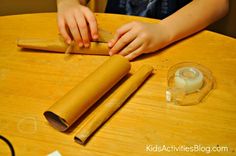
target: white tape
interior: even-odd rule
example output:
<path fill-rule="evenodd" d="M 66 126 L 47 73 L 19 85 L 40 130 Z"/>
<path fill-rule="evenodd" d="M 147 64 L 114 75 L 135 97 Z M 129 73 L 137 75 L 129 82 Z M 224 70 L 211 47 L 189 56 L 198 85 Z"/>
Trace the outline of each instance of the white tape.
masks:
<path fill-rule="evenodd" d="M 167 102 L 171 102 L 172 98 L 171 96 L 171 92 L 168 90 L 166 90 L 166 100 Z"/>
<path fill-rule="evenodd" d="M 203 84 L 203 76 L 202 72 L 197 69 L 193 67 L 185 67 L 181 68 L 176 71 L 174 81 L 175 81 L 175 85 L 177 88 L 181 88 L 185 90 L 185 93 L 191 93 L 195 92 L 201 88 Z"/>

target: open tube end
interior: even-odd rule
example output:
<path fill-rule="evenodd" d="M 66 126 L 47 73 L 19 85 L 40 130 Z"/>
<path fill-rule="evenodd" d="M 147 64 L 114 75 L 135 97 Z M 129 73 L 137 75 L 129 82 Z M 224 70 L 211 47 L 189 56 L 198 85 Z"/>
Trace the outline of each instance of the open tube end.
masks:
<path fill-rule="evenodd" d="M 75 136 L 74 138 L 75 142 L 80 143 L 78 144 L 84 145 L 85 143 L 85 141 L 82 141 L 79 137 Z"/>
<path fill-rule="evenodd" d="M 57 115 L 50 111 L 46 111 L 45 113 L 44 111 L 44 115 L 45 117 L 51 125 L 51 126 L 60 131 L 64 131 L 69 127 L 65 120 L 61 118 Z"/>

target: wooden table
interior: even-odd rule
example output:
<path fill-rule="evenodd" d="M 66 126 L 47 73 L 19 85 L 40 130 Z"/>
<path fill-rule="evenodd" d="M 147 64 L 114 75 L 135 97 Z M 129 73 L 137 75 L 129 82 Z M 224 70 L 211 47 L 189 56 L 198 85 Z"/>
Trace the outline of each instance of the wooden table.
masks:
<path fill-rule="evenodd" d="M 155 73 L 109 121 L 100 128 L 84 147 L 72 141 L 77 128 L 65 133 L 59 132 L 51 127 L 43 116 L 43 112 L 106 60 L 108 56 L 75 55 L 70 59 L 66 59 L 64 54 L 27 51 L 21 51 L 16 45 L 16 39 L 21 38 L 48 38 L 57 36 L 56 13 L 43 13 L 0 17 L 0 134 L 10 140 L 14 147 L 17 155 L 46 155 L 57 150 L 64 156 L 71 155 L 75 156 L 100 155 L 104 156 L 117 155 L 123 156 L 130 155 L 164 155 L 168 154 L 177 155 L 188 155 L 188 152 L 152 152 L 147 149 L 148 145 L 157 145 L 164 146 L 176 145 L 191 146 L 195 145 L 210 146 L 225 146 L 229 147 L 229 152 L 215 152 L 214 155 L 236 155 L 236 39 L 208 31 L 203 31 L 154 54 L 145 55 L 132 62 L 132 73 L 145 63 L 155 67 Z M 186 61 L 197 62 L 211 69 L 216 79 L 216 88 L 199 104 L 191 106 L 179 106 L 171 104 L 167 104 L 165 100 L 166 80 L 167 71 L 172 65 Z M 96 14 L 100 26 L 110 31 L 114 31 L 123 24 L 135 20 L 149 22 L 157 22 L 156 20 L 138 17 L 115 15 Z M 7 147 L 0 139 L 0 155 L 10 155 Z M 205 155 L 204 151 L 191 154 Z"/>

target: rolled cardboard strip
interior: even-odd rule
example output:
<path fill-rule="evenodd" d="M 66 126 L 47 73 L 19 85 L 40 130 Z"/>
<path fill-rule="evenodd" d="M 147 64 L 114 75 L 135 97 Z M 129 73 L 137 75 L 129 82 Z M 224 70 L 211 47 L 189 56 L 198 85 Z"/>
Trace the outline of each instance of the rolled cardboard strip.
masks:
<path fill-rule="evenodd" d="M 114 55 L 104 63 L 85 79 L 70 91 L 62 98 L 53 105 L 46 111 L 45 110 L 44 115 L 51 125 L 52 126 L 60 131 L 65 131 L 88 109 L 100 98 L 111 88 L 123 77 L 129 72 L 131 65 L 127 59 L 120 55 Z"/>
<path fill-rule="evenodd" d="M 17 44 L 17 46 L 22 48 L 39 50 L 56 52 L 65 53 L 65 52 L 68 47 L 68 46 L 64 41 L 59 38 L 54 38 L 56 39 L 18 39 Z M 109 47 L 108 49 L 107 43 L 105 43 L 91 42 L 90 47 L 88 48 L 83 48 L 85 47 L 80 48 L 77 43 L 74 45 L 70 52 L 71 53 L 87 54 L 92 55 L 108 55 Z"/>
<path fill-rule="evenodd" d="M 90 46 L 89 48 L 79 47 L 78 44 L 73 44 L 73 46 L 69 45 L 67 45 L 64 41 L 64 40 L 60 35 L 58 38 L 52 39 L 19 39 L 17 42 L 17 46 L 23 48 L 40 50 L 58 52 L 64 53 L 67 51 L 68 53 L 68 48 L 70 49 L 69 52 L 70 53 L 88 54 L 93 55 L 109 55 L 108 53 L 109 49 L 107 43 L 108 42 L 113 38 L 113 34 L 103 29 L 100 28 L 98 29 L 99 37 L 97 41 L 98 42 L 91 42 Z"/>
<path fill-rule="evenodd" d="M 150 74 L 151 73 L 153 69 L 151 66 L 145 65 L 127 80 L 118 88 L 104 101 L 91 113 L 88 117 L 82 124 L 80 128 L 74 137 L 75 141 L 81 144 L 84 144 L 89 136 L 99 127 L 119 108 L 122 106 L 122 105 L 133 92 L 138 89 L 138 88 Z"/>

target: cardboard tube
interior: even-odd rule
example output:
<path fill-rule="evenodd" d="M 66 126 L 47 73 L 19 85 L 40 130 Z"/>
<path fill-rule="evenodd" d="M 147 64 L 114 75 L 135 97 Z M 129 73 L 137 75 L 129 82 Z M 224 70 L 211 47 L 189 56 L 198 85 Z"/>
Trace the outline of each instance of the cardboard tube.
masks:
<path fill-rule="evenodd" d="M 58 38 L 54 39 L 19 39 L 17 42 L 17 46 L 23 48 L 31 49 L 48 51 L 64 53 L 68 47 L 68 45 L 62 40 Z M 107 43 L 105 43 L 91 42 L 90 47 L 88 48 L 83 48 L 85 47 L 80 48 L 77 43 L 74 45 L 70 52 L 71 53 L 87 54 L 92 55 L 108 55 L 109 47 L 108 49 Z"/>
<path fill-rule="evenodd" d="M 17 46 L 23 48 L 41 50 L 48 51 L 59 52 L 63 53 L 67 51 L 69 47 L 69 53 L 89 54 L 92 55 L 109 55 L 108 53 L 109 49 L 107 43 L 108 42 L 113 38 L 113 34 L 103 29 L 100 28 L 98 29 L 99 37 L 97 41 L 98 42 L 91 42 L 90 47 L 88 48 L 81 47 L 83 48 L 81 48 L 77 45 L 79 44 L 73 44 L 73 46 L 67 45 L 64 41 L 64 40 L 60 35 L 58 38 L 54 39 L 19 39 L 17 42 Z"/>
<path fill-rule="evenodd" d="M 138 89 L 138 88 L 150 74 L 152 72 L 153 68 L 150 66 L 145 65 L 147 66 L 144 66 L 127 80 L 118 88 L 103 102 L 94 110 L 82 124 L 80 128 L 74 137 L 75 141 L 81 144 L 84 144 L 89 136 L 99 127 L 119 108 L 122 106 L 122 105 L 133 92 Z"/>
<path fill-rule="evenodd" d="M 85 79 L 70 91 L 62 98 L 53 105 L 46 111 L 45 110 L 44 115 L 49 122 L 52 126 L 60 131 L 65 131 L 88 109 L 100 98 L 111 88 L 123 77 L 129 72 L 131 65 L 127 59 L 120 55 L 114 55 L 104 63 L 97 69 Z"/>

